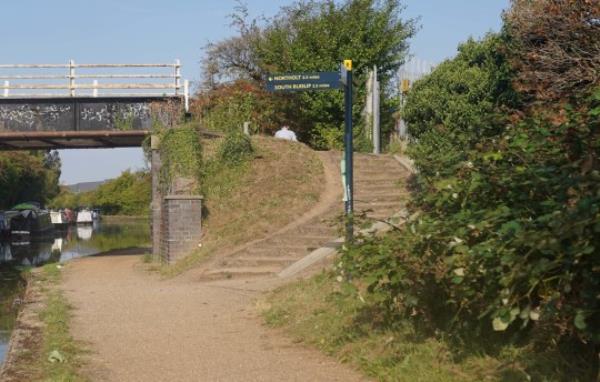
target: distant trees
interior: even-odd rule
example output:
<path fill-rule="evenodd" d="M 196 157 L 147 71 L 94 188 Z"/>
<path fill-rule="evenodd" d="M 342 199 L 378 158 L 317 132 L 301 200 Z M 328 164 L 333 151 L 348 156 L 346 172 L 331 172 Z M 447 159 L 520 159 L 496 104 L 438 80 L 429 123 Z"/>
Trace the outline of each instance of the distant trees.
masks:
<path fill-rule="evenodd" d="M 54 208 L 72 208 L 87 207 L 100 208 L 104 214 L 119 215 L 144 215 L 149 213 L 151 198 L 151 175 L 147 172 L 138 172 L 124 171 L 118 178 L 108 181 L 92 191 L 76 194 L 63 187 L 62 191 L 48 204 Z"/>
<path fill-rule="evenodd" d="M 12 152 L 0 152 L 0 209 L 9 208 L 20 202 L 27 201 L 35 201 L 44 203 L 58 194 L 61 162 L 57 152 L 47 152 L 39 151 L 35 152 L 17 151 Z"/>
<path fill-rule="evenodd" d="M 239 6 L 233 18 L 233 25 L 238 28 L 238 36 L 210 44 L 207 48 L 203 67 L 206 85 L 214 89 L 238 85 L 240 80 L 252 84 L 255 90 L 249 94 L 257 98 L 260 105 L 272 104 L 264 110 L 272 122 L 259 118 L 254 119 L 270 127 L 282 122 L 289 124 L 297 131 L 302 139 L 316 146 L 330 146 L 332 141 L 340 141 L 343 122 L 343 97 L 341 92 L 311 92 L 298 94 L 276 95 L 264 94 L 263 88 L 267 73 L 313 71 L 336 71 L 344 58 L 354 59 L 355 80 L 357 87 L 354 113 L 357 121 L 363 107 L 367 72 L 374 64 L 378 66 L 382 87 L 383 122 L 386 127 L 391 129 L 391 107 L 394 103 L 389 97 L 392 77 L 405 58 L 408 46 L 407 41 L 415 32 L 415 20 L 402 20 L 401 13 L 403 8 L 398 0 L 346 0 L 340 3 L 330 0 L 321 2 L 311 1 L 301 1 L 282 8 L 276 16 L 262 21 L 249 20 L 247 10 Z M 218 99 L 213 97 L 213 102 L 204 103 L 201 115 L 208 115 L 218 109 Z M 252 112 L 261 113 L 261 108 L 247 112 L 248 121 L 252 119 Z M 332 140 L 323 139 L 327 136 L 334 136 Z"/>

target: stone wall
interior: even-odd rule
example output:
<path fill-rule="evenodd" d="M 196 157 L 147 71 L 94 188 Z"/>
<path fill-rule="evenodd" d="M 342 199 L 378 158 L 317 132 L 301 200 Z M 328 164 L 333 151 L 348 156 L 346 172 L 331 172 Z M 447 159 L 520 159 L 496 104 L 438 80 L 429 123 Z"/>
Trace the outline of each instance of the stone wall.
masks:
<path fill-rule="evenodd" d="M 198 196 L 182 195 L 169 195 L 164 198 L 161 213 L 161 228 L 160 251 L 161 259 L 165 262 L 172 263 L 187 255 L 193 250 L 198 247 L 201 237 L 202 197 Z"/>

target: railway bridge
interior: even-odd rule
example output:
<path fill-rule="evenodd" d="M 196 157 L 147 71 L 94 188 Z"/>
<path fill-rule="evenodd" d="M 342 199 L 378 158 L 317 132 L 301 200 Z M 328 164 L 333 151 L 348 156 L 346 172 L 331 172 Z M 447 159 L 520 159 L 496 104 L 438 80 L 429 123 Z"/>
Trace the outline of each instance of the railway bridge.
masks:
<path fill-rule="evenodd" d="M 0 150 L 40 150 L 139 147 L 151 134 L 153 126 L 157 121 L 166 126 L 173 125 L 176 118 L 189 110 L 189 82 L 181 78 L 181 65 L 178 59 L 171 63 L 153 64 L 148 63 L 132 64 L 79 64 L 71 60 L 65 64 L 0 64 Z M 199 197 L 186 201 L 161 195 L 159 184 L 160 156 L 157 145 L 153 145 L 151 158 L 152 186 L 152 232 L 153 254 L 172 262 L 175 256 L 169 253 L 169 243 L 175 241 L 168 234 L 177 222 L 165 223 L 168 213 L 162 214 L 166 205 L 183 206 L 187 202 L 200 204 Z M 199 229 L 194 234 L 188 226 L 182 239 L 192 241 L 200 236 Z M 183 210 L 198 211 L 200 207 L 189 209 L 184 206 Z"/>

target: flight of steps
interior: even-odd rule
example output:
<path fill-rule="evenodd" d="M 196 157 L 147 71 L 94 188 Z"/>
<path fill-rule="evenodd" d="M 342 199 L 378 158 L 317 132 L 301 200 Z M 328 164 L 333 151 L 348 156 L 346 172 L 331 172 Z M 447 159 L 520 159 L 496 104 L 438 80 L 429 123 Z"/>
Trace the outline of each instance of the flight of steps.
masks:
<path fill-rule="evenodd" d="M 239 278 L 247 278 L 274 275 L 318 248 L 325 246 L 340 236 L 334 220 L 344 212 L 340 189 L 340 196 L 325 212 L 301 225 L 276 234 L 216 261 L 203 273 L 202 280 L 212 280 Z M 405 183 L 409 174 L 393 157 L 386 155 L 356 154 L 354 158 L 355 213 L 366 211 L 368 219 L 384 220 L 392 216 L 402 208 L 406 199 Z M 321 156 L 329 159 L 335 168 L 339 168 L 341 153 L 331 152 Z"/>

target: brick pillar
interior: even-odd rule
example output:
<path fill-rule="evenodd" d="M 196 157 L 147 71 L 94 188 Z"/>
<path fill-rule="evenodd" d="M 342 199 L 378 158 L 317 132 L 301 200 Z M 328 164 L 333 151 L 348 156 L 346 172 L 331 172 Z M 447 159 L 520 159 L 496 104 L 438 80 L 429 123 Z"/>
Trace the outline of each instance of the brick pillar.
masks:
<path fill-rule="evenodd" d="M 151 221 L 152 241 L 152 254 L 155 261 L 160 258 L 161 223 L 162 197 L 160 187 L 160 180 L 161 162 L 158 138 L 154 134 L 151 138 L 151 163 L 152 185 L 152 194 L 151 211 L 152 217 Z"/>
<path fill-rule="evenodd" d="M 191 195 L 170 195 L 163 198 L 162 215 L 162 233 L 160 243 L 160 252 L 162 260 L 168 263 L 172 263 L 184 257 L 197 248 L 201 238 L 201 221 L 202 197 Z"/>

